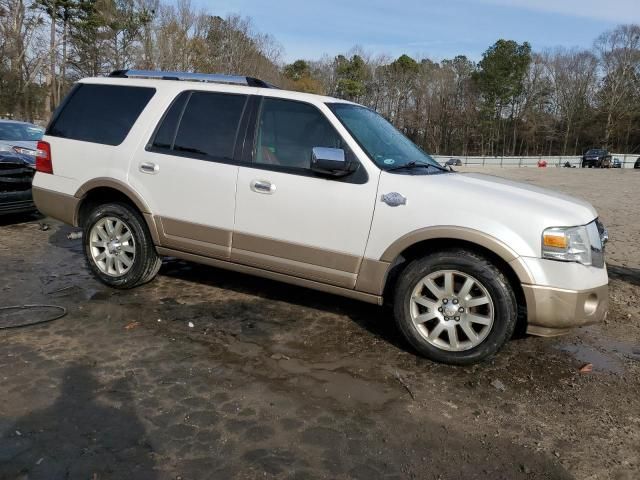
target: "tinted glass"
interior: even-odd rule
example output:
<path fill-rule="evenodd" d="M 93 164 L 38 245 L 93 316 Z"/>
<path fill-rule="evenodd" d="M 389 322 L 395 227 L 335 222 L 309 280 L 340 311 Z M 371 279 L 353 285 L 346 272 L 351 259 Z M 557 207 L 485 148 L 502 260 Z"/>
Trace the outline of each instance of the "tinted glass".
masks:
<path fill-rule="evenodd" d="M 110 145 L 119 145 L 125 139 L 136 120 L 155 92 L 154 88 L 108 85 L 80 84 L 70 95 L 57 117 L 47 131 L 47 135 Z"/>
<path fill-rule="evenodd" d="M 0 121 L 0 141 L 37 141 L 42 138 L 44 131 L 43 129 L 34 125 L 26 123 L 22 123 L 4 122 Z"/>
<path fill-rule="evenodd" d="M 256 141 L 255 162 L 265 164 L 307 169 L 310 167 L 312 148 L 317 147 L 340 148 L 345 149 L 345 154 L 349 153 L 340 136 L 322 113 L 316 108 L 311 105 L 299 102 L 285 100 L 264 98 L 260 114 Z"/>
<path fill-rule="evenodd" d="M 197 157 L 227 160 L 232 160 L 237 130 L 243 111 L 247 96 L 229 94 L 202 92 L 192 92 L 185 109 L 180 123 L 173 147 L 175 151 L 190 153 Z"/>
<path fill-rule="evenodd" d="M 153 143 L 154 148 L 169 149 L 173 148 L 173 144 L 178 123 L 181 115 L 183 111 L 184 105 L 190 94 L 189 92 L 182 92 L 177 98 L 170 107 L 157 130 Z"/>

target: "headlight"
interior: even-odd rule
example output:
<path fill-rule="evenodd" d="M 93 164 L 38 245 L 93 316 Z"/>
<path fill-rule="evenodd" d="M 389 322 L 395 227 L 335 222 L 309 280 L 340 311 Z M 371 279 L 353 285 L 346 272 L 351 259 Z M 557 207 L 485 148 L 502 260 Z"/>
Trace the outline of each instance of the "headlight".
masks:
<path fill-rule="evenodd" d="M 36 150 L 27 148 L 14 146 L 13 149 L 14 152 L 25 155 L 35 156 L 37 151 Z"/>
<path fill-rule="evenodd" d="M 600 268 L 604 267 L 604 254 L 603 239 L 601 235 L 597 220 L 594 221 L 584 226 L 572 227 L 555 227 L 547 229 L 543 232 L 542 239 L 542 257 L 548 259 L 571 262 L 577 262 L 586 265 L 591 265 Z M 606 232 L 603 226 L 601 231 Z"/>

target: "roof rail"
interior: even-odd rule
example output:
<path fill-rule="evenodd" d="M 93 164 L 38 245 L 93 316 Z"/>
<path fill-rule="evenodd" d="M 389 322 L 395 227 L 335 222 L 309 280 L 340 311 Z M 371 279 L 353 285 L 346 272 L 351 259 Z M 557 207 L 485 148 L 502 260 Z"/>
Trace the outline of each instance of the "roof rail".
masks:
<path fill-rule="evenodd" d="M 109 77 L 126 78 L 137 78 L 154 79 L 171 80 L 190 81 L 212 83 L 219 83 L 250 86 L 264 88 L 279 88 L 271 84 L 262 80 L 252 77 L 221 74 L 211 74 L 184 72 L 145 70 L 133 70 L 128 69 L 124 70 L 115 70 L 108 75 Z"/>

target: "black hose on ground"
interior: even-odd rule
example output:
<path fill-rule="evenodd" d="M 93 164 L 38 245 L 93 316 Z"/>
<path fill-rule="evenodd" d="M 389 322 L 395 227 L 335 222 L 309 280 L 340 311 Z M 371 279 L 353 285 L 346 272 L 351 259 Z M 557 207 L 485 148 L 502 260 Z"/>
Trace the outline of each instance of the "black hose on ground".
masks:
<path fill-rule="evenodd" d="M 62 318 L 67 314 L 66 308 L 60 306 L 43 304 L 31 304 L 27 305 L 16 305 L 0 307 L 0 330 L 5 329 L 18 328 L 46 323 Z M 24 312 L 37 309 L 45 310 L 47 309 L 55 311 L 51 316 L 34 320 L 26 315 L 24 315 Z M 11 322 L 12 310 L 23 314 L 23 321 Z"/>

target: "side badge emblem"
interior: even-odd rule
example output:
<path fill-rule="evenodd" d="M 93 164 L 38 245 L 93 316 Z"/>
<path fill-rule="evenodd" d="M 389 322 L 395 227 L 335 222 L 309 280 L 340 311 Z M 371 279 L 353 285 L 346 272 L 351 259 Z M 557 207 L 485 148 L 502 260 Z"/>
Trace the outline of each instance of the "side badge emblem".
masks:
<path fill-rule="evenodd" d="M 397 192 L 390 192 L 381 196 L 381 200 L 388 205 L 394 207 L 402 205 L 406 205 L 407 201 L 406 197 L 401 194 Z"/>

